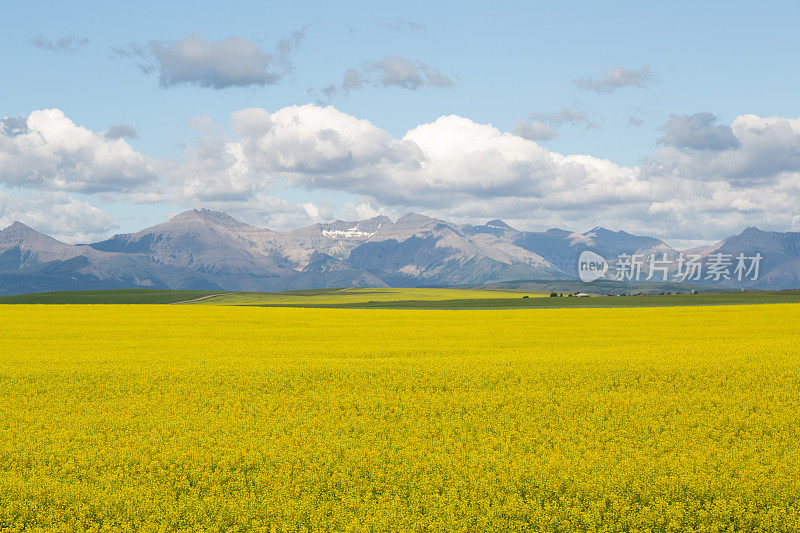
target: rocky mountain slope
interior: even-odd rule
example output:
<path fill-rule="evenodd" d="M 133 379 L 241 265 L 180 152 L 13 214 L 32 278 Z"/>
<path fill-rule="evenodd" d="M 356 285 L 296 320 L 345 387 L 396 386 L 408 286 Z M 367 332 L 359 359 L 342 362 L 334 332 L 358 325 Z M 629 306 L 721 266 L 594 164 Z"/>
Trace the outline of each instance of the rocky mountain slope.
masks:
<path fill-rule="evenodd" d="M 612 261 L 620 254 L 639 254 L 645 259 L 654 254 L 675 261 L 679 253 L 658 239 L 595 228 L 583 234 L 554 228 L 543 232 L 518 231 L 498 219 L 481 225 L 460 225 L 417 214 L 408 214 L 395 221 L 382 216 L 360 221 L 338 221 L 285 232 L 277 232 L 243 223 L 223 213 L 203 209 L 186 211 L 161 224 L 130 234 L 121 234 L 104 241 L 87 245 L 67 245 L 18 222 L 0 232 L 0 294 L 53 290 L 142 287 L 226 290 L 278 290 L 346 286 L 401 286 L 474 284 L 528 279 L 547 280 L 576 279 L 578 256 L 588 249 Z M 762 277 L 754 285 L 764 288 L 800 287 L 800 233 L 771 233 L 749 228 L 742 233 L 700 251 L 708 259 L 712 253 L 764 253 Z"/>

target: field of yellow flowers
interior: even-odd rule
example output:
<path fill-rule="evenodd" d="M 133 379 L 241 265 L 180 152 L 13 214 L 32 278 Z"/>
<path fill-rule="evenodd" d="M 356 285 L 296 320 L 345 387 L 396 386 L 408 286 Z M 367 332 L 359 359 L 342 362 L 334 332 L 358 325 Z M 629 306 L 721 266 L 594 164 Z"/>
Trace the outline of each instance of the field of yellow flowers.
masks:
<path fill-rule="evenodd" d="M 590 530 L 613 531 L 799 531 L 800 520 L 800 305 L 475 311 L 350 310 L 205 306 L 0 306 L 0 531 L 310 531 L 319 530 L 429 531 Z"/>

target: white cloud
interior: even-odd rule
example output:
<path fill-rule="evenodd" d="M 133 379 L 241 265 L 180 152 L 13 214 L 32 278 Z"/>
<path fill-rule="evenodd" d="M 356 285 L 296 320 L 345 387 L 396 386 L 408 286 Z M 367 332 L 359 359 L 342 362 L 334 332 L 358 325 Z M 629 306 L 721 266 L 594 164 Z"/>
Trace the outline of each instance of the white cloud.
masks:
<path fill-rule="evenodd" d="M 27 200 L 5 198 L 3 218 L 12 212 L 52 218 L 52 231 L 68 236 L 98 234 L 108 229 L 109 219 L 86 203 L 93 201 L 155 202 L 221 209 L 254 224 L 283 230 L 337 217 L 360 217 L 416 211 L 459 222 L 501 217 L 524 229 L 559 227 L 579 230 L 601 225 L 677 240 L 716 239 L 738 232 L 749 224 L 782 231 L 800 229 L 800 214 L 788 207 L 800 204 L 800 119 L 743 115 L 727 126 L 700 120 L 700 128 L 688 127 L 691 143 L 675 141 L 655 151 L 643 167 L 629 167 L 587 155 L 557 153 L 523 137 L 455 115 L 444 116 L 395 137 L 371 123 L 329 107 L 310 105 L 285 107 L 272 113 L 260 108 L 241 109 L 230 116 L 231 133 L 203 118 L 191 123 L 200 133 L 198 142 L 186 146 L 179 161 L 151 160 L 133 150 L 123 139 L 79 127 L 57 110 L 35 111 L 29 117 L 0 120 L 0 182 L 28 190 Z M 710 123 L 712 136 L 728 127 L 737 141 L 725 150 L 699 149 Z M 67 196 L 63 191 L 87 193 L 85 203 Z M 60 219 L 44 206 L 52 202 Z M 154 168 L 165 178 L 157 181 Z"/>
<path fill-rule="evenodd" d="M 77 125 L 57 109 L 33 111 L 27 118 L 18 117 L 0 120 L 0 183 L 22 187 L 92 193 L 106 191 L 127 191 L 139 188 L 156 180 L 155 162 L 137 152 L 122 138 L 110 138 Z"/>
<path fill-rule="evenodd" d="M 644 88 L 654 79 L 650 68 L 647 64 L 634 69 L 626 69 L 620 66 L 610 67 L 591 77 L 578 79 L 572 82 L 579 88 L 603 94 L 609 94 L 620 88 L 627 86 Z"/>
<path fill-rule="evenodd" d="M 87 243 L 107 237 L 109 232 L 118 226 L 117 221 L 107 213 L 85 202 L 74 199 L 65 193 L 40 191 L 22 194 L 14 194 L 0 190 L 0 229 L 7 227 L 15 221 L 19 221 L 35 229 L 65 242 L 74 243 Z"/>
<path fill-rule="evenodd" d="M 738 147 L 739 143 L 730 126 L 717 124 L 717 117 L 710 113 L 704 112 L 691 115 L 671 115 L 664 128 L 666 134 L 658 141 L 663 144 L 680 149 L 720 151 Z"/>
<path fill-rule="evenodd" d="M 118 56 L 131 58 L 139 62 L 139 67 L 144 73 L 158 72 L 160 86 L 166 88 L 183 84 L 195 85 L 200 87 L 218 89 L 271 85 L 278 82 L 282 75 L 293 70 L 293 65 L 289 58 L 307 35 L 307 26 L 292 32 L 286 37 L 278 41 L 273 51 L 269 52 L 256 44 L 241 37 L 229 37 L 215 42 L 198 35 L 189 35 L 176 41 L 152 41 L 146 44 L 132 44 L 125 47 L 112 48 L 112 52 Z"/>
<path fill-rule="evenodd" d="M 190 126 L 199 131 L 200 135 L 196 145 L 185 147 L 181 161 L 174 165 L 170 174 L 172 185 L 180 197 L 199 202 L 212 201 L 245 201 L 258 191 L 266 189 L 268 184 L 255 181 L 252 174 L 245 164 L 241 144 L 227 141 L 219 130 L 205 118 L 188 122 Z"/>
<path fill-rule="evenodd" d="M 739 231 L 746 225 L 756 224 L 783 230 L 798 228 L 800 217 L 780 208 L 800 201 L 795 121 L 742 116 L 730 126 L 741 146 L 721 153 L 694 150 L 680 151 L 670 146 L 657 151 L 644 169 L 623 166 L 587 155 L 565 155 L 547 150 L 535 142 L 459 116 L 445 116 L 396 138 L 369 122 L 328 107 L 305 105 L 284 108 L 272 113 L 256 108 L 240 110 L 230 117 L 234 136 L 209 145 L 202 142 L 186 152 L 193 163 L 184 196 L 188 198 L 226 201 L 229 209 L 257 194 L 278 194 L 285 187 L 350 194 L 349 206 L 339 205 L 340 212 L 355 213 L 355 204 L 390 213 L 415 210 L 458 221 L 503 217 L 531 229 L 556 226 L 579 229 L 600 224 L 679 239 L 715 238 Z M 772 177 L 768 184 L 758 181 L 746 187 L 736 174 L 764 167 Z M 305 206 L 303 212 L 312 219 L 325 218 L 321 211 Z M 780 157 L 767 163 L 757 147 Z M 698 171 L 717 169 L 701 181 Z M 733 159 L 716 161 L 726 153 Z M 201 152 L 209 158 L 196 157 Z"/>
<path fill-rule="evenodd" d="M 238 139 L 213 143 L 202 142 L 187 152 L 191 165 L 184 176 L 205 176 L 194 181 L 182 179 L 191 189 L 184 192 L 199 198 L 233 199 L 239 192 L 244 200 L 251 191 L 270 191 L 280 182 L 310 190 L 342 191 L 374 199 L 385 206 L 401 206 L 440 209 L 477 199 L 487 203 L 506 200 L 579 205 L 604 201 L 639 201 L 647 184 L 639 183 L 637 171 L 587 156 L 562 156 L 518 136 L 501 132 L 490 125 L 480 124 L 458 116 L 441 117 L 432 123 L 420 125 L 398 140 L 372 124 L 329 107 L 306 105 L 285 108 L 271 114 L 262 109 L 247 109 L 234 113 L 231 122 Z"/>
<path fill-rule="evenodd" d="M 159 82 L 162 88 L 184 83 L 219 89 L 235 86 L 263 85 L 276 83 L 280 77 L 277 73 L 268 71 L 272 57 L 256 45 L 239 37 L 233 37 L 214 42 L 206 40 L 198 36 L 188 36 L 176 42 L 166 43 L 156 42 L 151 44 L 151 51 L 158 64 Z"/>
<path fill-rule="evenodd" d="M 700 181 L 723 181 L 743 186 L 749 183 L 774 182 L 792 175 L 796 176 L 800 170 L 800 119 L 790 119 L 779 117 L 764 118 L 753 115 L 743 115 L 736 118 L 730 126 L 716 125 L 712 121 L 681 118 L 677 127 L 673 116 L 667 124 L 667 140 L 672 144 L 655 152 L 646 170 L 649 175 L 667 176 Z"/>

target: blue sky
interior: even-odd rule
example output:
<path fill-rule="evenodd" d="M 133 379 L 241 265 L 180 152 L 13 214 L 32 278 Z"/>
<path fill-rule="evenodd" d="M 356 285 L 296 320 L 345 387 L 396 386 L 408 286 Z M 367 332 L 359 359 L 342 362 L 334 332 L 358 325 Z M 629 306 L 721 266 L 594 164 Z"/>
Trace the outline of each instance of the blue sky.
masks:
<path fill-rule="evenodd" d="M 714 118 L 671 123 L 692 128 L 691 135 L 706 135 L 717 126 L 728 128 L 741 116 L 796 118 L 800 33 L 796 29 L 800 6 L 792 2 L 667 2 L 559 2 L 362 3 L 350 2 L 170 2 L 5 2 L 0 10 L 6 23 L 0 37 L 0 67 L 5 74 L 0 95 L 0 117 L 28 117 L 37 110 L 58 108 L 71 123 L 99 134 L 115 124 L 131 126 L 136 136 L 123 140 L 137 153 L 153 161 L 153 179 L 143 179 L 134 192 L 163 189 L 157 199 L 134 198 L 131 188 L 70 186 L 58 178 L 35 186 L 14 177 L 1 181 L 0 220 L 26 215 L 46 231 L 56 229 L 39 210 L 50 201 L 88 206 L 103 212 L 58 234 L 73 241 L 113 232 L 138 230 L 184 208 L 208 204 L 260 225 L 288 226 L 367 212 L 398 213 L 411 208 L 454 219 L 480 221 L 491 212 L 534 230 L 561 223 L 583 232 L 595 225 L 650 232 L 684 243 L 722 238 L 746 224 L 784 230 L 799 229 L 797 216 L 776 217 L 742 201 L 779 192 L 793 199 L 793 134 L 777 143 L 788 163 L 768 177 L 757 163 L 731 170 L 731 161 L 747 159 L 760 141 L 737 141 L 721 150 L 679 141 L 668 147 L 663 141 L 670 116 L 691 117 L 703 112 Z M 551 153 L 607 159 L 623 169 L 640 169 L 657 160 L 662 173 L 646 171 L 647 187 L 663 186 L 666 179 L 683 180 L 674 188 L 720 199 L 713 205 L 700 206 L 688 199 L 627 198 L 617 192 L 569 206 L 544 174 L 535 188 L 515 179 L 498 184 L 478 176 L 462 185 L 432 186 L 439 176 L 386 176 L 369 163 L 334 181 L 331 166 L 313 167 L 322 177 L 298 176 L 295 169 L 247 165 L 248 191 L 283 201 L 283 217 L 276 217 L 271 201 L 226 200 L 218 182 L 214 194 L 189 194 L 173 190 L 184 174 L 175 170 L 205 135 L 245 144 L 229 126 L 233 112 L 256 107 L 271 113 L 303 104 L 330 105 L 353 120 L 363 119 L 398 140 L 414 128 L 451 114 L 505 132 L 520 133 L 519 122 L 536 123 L 550 132 L 528 140 Z M 272 57 L 268 70 L 281 78 L 273 83 L 233 83 L 221 89 L 189 80 L 165 86 L 158 81 L 165 68 L 154 49 L 170 50 L 187 37 L 211 44 L 235 37 Z M 414 88 L 384 81 L 386 58 L 405 59 L 422 73 L 434 69 L 447 81 Z M 419 196 L 441 194 L 440 202 L 415 201 L 413 190 L 401 200 L 381 191 L 392 186 L 351 185 L 357 179 L 417 187 Z M 340 85 L 348 68 L 360 72 L 365 81 L 360 89 L 345 91 Z M 615 68 L 623 73 L 620 84 L 603 85 Z M 512 205 L 513 187 L 521 183 L 519 196 L 530 200 Z M 572 184 L 572 190 L 594 190 L 595 183 Z M 294 37 L 296 43 L 285 53 L 276 48 Z M 447 154 L 448 160 L 473 159 L 462 153 Z M 333 83 L 338 93 L 327 97 L 322 90 Z M 17 176 L 32 164 L 16 161 Z M 617 177 L 599 180 L 626 187 Z M 193 165 L 191 170 L 202 178 L 204 167 Z M 317 207 L 300 209 L 290 207 L 311 203 Z M 438 135 L 460 135 L 451 128 Z"/>

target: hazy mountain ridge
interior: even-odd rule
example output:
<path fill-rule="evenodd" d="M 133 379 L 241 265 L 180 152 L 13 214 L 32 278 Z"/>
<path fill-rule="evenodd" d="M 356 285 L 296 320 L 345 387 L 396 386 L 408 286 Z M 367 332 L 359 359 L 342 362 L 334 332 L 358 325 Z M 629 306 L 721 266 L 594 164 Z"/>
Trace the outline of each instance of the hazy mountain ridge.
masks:
<path fill-rule="evenodd" d="M 763 257 L 763 268 L 758 281 L 753 285 L 762 288 L 795 288 L 800 287 L 800 232 L 767 232 L 754 227 L 749 227 L 740 234 L 726 239 L 714 253 L 730 254 L 735 255 L 741 253 L 751 256 L 759 252 Z"/>
<path fill-rule="evenodd" d="M 480 225 L 455 224 L 411 212 L 395 221 L 383 216 L 357 221 L 338 221 L 279 232 L 243 223 L 224 213 L 202 209 L 186 211 L 161 224 L 134 233 L 116 235 L 107 240 L 86 245 L 69 245 L 16 222 L 0 232 L 0 292 L 5 294 L 45 290 L 138 287 L 228 290 L 278 290 L 346 286 L 392 286 L 477 284 L 530 279 L 552 280 L 577 278 L 577 259 L 583 250 L 592 250 L 613 262 L 620 253 L 665 256 L 674 261 L 679 254 L 661 240 L 598 227 L 583 234 L 555 228 L 541 232 L 520 231 L 496 219 Z M 800 286 L 800 233 L 765 232 L 752 227 L 717 244 L 694 250 L 704 256 L 714 253 L 763 253 L 764 269 L 761 279 L 749 285 L 765 288 L 791 288 Z M 730 279 L 719 283 L 735 284 Z"/>

